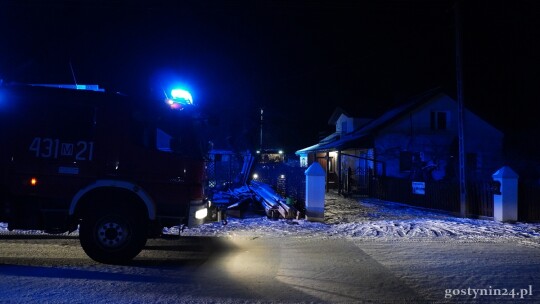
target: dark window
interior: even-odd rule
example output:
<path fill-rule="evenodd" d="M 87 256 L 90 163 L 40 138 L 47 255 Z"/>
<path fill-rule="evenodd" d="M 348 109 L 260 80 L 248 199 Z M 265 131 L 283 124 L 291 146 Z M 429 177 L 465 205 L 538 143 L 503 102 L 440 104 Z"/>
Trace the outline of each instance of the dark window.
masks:
<path fill-rule="evenodd" d="M 187 156 L 199 156 L 201 151 L 191 125 L 191 121 L 187 119 L 157 115 L 151 112 L 145 115 L 141 110 L 133 114 L 131 128 L 131 138 L 134 143 L 149 149 L 153 149 L 164 152 L 180 154 Z"/>
<path fill-rule="evenodd" d="M 131 131 L 131 139 L 134 144 L 147 148 L 154 149 L 155 147 L 155 134 L 156 136 L 155 128 L 151 127 L 148 122 L 143 122 L 136 120 L 134 120 L 130 127 Z"/>
<path fill-rule="evenodd" d="M 478 157 L 476 153 L 467 153 L 466 156 L 466 166 L 468 170 L 474 170 L 478 169 Z"/>
<path fill-rule="evenodd" d="M 400 171 L 409 171 L 412 169 L 413 159 L 413 153 L 409 151 L 401 151 L 400 154 L 400 162 L 399 167 L 400 165 Z"/>
<path fill-rule="evenodd" d="M 414 166 L 420 164 L 422 160 L 421 161 L 421 156 L 419 152 L 404 151 L 400 151 L 400 171 L 409 171 L 413 170 Z"/>
<path fill-rule="evenodd" d="M 433 111 L 431 112 L 430 123 L 430 128 L 433 130 L 446 130 L 447 128 L 447 112 L 437 111 Z"/>

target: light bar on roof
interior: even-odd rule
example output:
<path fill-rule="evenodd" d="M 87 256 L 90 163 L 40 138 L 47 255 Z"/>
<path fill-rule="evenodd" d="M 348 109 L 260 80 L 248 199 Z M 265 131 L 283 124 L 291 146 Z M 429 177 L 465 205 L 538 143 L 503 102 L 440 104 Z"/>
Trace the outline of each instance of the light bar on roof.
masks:
<path fill-rule="evenodd" d="M 95 91 L 104 92 L 105 90 L 101 88 L 99 88 L 99 85 L 93 84 L 29 84 L 32 86 L 49 87 L 58 88 L 69 89 L 80 90 L 84 90 Z"/>
<path fill-rule="evenodd" d="M 188 91 L 181 89 L 175 89 L 171 90 L 171 98 L 166 98 L 166 103 L 173 109 L 179 110 L 183 110 L 185 105 L 193 105 L 193 100 L 191 95 Z"/>
<path fill-rule="evenodd" d="M 171 98 L 176 101 L 177 99 L 178 101 L 179 102 L 185 104 L 193 104 L 193 101 L 192 96 L 188 91 L 181 89 L 173 89 L 171 92 Z"/>

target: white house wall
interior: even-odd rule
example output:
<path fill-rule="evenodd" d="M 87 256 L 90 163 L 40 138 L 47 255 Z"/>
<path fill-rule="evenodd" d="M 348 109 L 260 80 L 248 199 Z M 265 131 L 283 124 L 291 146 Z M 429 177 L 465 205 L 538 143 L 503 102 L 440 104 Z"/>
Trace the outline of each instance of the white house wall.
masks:
<path fill-rule="evenodd" d="M 352 130 L 353 119 L 343 114 L 342 113 L 336 122 L 336 132 L 344 134 L 351 132 Z M 343 129 L 344 122 L 346 127 L 344 128 Z"/>
<path fill-rule="evenodd" d="M 425 162 L 434 161 L 442 167 L 446 166 L 446 161 L 450 155 L 450 147 L 457 138 L 458 130 L 458 115 L 457 102 L 445 95 L 440 95 L 431 102 L 425 104 L 408 115 L 388 126 L 379 132 L 375 138 L 375 151 L 377 159 L 386 162 L 387 176 L 406 177 L 409 172 L 399 172 L 399 156 L 401 151 L 422 152 Z M 464 129 L 465 149 L 466 153 L 477 153 L 478 163 L 483 166 L 487 173 L 501 165 L 502 138 L 503 134 L 473 113 L 467 110 L 464 113 Z M 431 130 L 430 124 L 432 111 L 443 111 L 447 113 L 447 130 Z"/>
<path fill-rule="evenodd" d="M 337 120 L 336 123 L 336 131 L 337 133 L 346 134 L 353 132 L 355 129 L 361 127 L 373 119 L 367 118 L 359 118 L 349 117 L 345 114 L 341 114 Z M 343 128 L 343 123 L 345 123 L 346 128 Z"/>

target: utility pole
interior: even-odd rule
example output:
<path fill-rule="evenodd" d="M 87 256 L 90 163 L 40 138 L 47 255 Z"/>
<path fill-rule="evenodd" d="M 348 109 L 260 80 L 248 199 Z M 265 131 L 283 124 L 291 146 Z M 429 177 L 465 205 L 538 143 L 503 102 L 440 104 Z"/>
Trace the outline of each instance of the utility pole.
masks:
<path fill-rule="evenodd" d="M 260 149 L 262 152 L 263 146 L 263 108 L 261 108 L 260 111 Z"/>
<path fill-rule="evenodd" d="M 457 92 L 458 114 L 458 144 L 459 176 L 460 202 L 460 215 L 465 218 L 467 214 L 467 196 L 465 166 L 466 160 L 465 160 L 464 135 L 464 112 L 463 89 L 462 53 L 461 18 L 461 0 L 455 0 L 455 27 L 456 63 L 456 76 Z"/>

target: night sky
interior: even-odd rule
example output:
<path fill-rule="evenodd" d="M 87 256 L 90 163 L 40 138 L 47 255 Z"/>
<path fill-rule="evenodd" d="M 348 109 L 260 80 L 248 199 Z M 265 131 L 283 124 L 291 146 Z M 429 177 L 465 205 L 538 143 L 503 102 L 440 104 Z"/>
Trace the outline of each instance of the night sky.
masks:
<path fill-rule="evenodd" d="M 289 153 L 316 143 L 320 132 L 331 130 L 327 122 L 333 110 L 339 106 L 352 114 L 369 116 L 399 104 L 407 97 L 438 86 L 456 96 L 456 22 L 453 0 L 301 1 L 150 1 L 0 0 L 0 77 L 6 82 L 100 84 L 104 89 L 132 94 L 157 94 L 172 81 L 183 84 L 192 92 L 196 103 L 219 118 L 220 138 L 227 138 L 235 147 L 259 148 L 259 110 L 264 108 L 263 147 L 283 147 Z M 524 133 L 532 127 L 539 130 L 533 107 L 538 107 L 540 72 L 540 1 L 528 0 L 474 0 L 461 3 L 464 104 L 469 108 L 505 132 Z"/>

